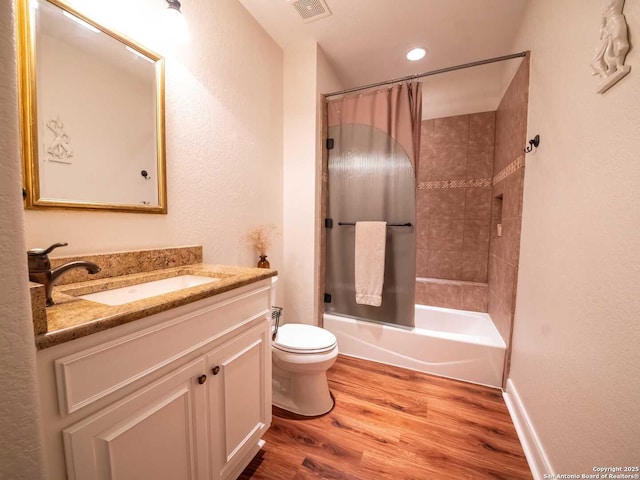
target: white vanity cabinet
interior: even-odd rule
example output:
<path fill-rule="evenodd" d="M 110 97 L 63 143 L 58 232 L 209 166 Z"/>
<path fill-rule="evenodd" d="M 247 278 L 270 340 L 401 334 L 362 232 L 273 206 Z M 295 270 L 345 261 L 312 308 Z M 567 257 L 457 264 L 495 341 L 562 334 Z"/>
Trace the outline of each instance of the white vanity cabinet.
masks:
<path fill-rule="evenodd" d="M 259 327 L 251 329 L 206 355 L 209 370 L 213 375 L 207 382 L 209 396 L 210 444 L 216 446 L 212 451 L 212 470 L 210 478 L 217 480 L 235 478 L 246 466 L 244 459 L 253 457 L 260 448 L 255 448 L 271 423 L 271 369 L 270 328 Z"/>
<path fill-rule="evenodd" d="M 69 479 L 101 479 L 105 478 L 138 480 L 143 479 L 208 479 L 207 450 L 207 400 L 206 389 L 195 380 L 204 370 L 204 359 L 199 359 L 167 375 L 162 380 L 142 389 L 111 406 L 64 430 L 63 434 L 67 459 L 67 471 Z"/>
<path fill-rule="evenodd" d="M 47 455 L 50 478 L 66 478 L 78 480 L 101 479 L 161 480 L 204 479 L 218 480 L 235 479 L 263 445 L 261 438 L 271 424 L 271 387 L 270 310 L 273 282 L 269 279 L 80 339 L 37 352 L 41 380 L 41 398 Z"/>

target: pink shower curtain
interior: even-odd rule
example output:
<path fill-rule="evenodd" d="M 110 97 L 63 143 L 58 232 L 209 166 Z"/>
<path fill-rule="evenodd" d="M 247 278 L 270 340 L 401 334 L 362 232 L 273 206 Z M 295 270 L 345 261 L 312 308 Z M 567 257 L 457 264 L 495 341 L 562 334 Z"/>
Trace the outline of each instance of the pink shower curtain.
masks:
<path fill-rule="evenodd" d="M 348 95 L 328 101 L 328 124 L 329 128 L 340 125 L 351 124 L 367 125 L 387 133 L 400 144 L 412 163 L 416 176 L 419 158 L 422 105 L 422 91 L 420 82 L 409 82 L 389 87 L 383 87 L 377 90 Z"/>

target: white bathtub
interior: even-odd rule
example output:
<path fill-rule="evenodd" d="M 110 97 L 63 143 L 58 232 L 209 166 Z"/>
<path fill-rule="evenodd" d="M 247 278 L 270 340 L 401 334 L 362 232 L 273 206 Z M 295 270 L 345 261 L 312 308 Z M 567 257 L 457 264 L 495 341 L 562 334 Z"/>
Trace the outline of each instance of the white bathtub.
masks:
<path fill-rule="evenodd" d="M 416 305 L 415 328 L 399 327 L 358 320 L 333 314 L 324 314 L 324 327 L 336 335 L 340 353 L 447 377 L 500 388 L 501 387 L 505 350 L 505 344 L 487 313 L 482 313 Z"/>

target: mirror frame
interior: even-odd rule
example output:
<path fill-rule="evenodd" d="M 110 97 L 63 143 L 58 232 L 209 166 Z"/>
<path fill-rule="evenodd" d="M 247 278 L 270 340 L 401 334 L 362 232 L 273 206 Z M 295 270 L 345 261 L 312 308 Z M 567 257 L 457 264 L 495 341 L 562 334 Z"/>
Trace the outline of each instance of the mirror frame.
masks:
<path fill-rule="evenodd" d="M 17 8 L 18 67 L 19 79 L 18 83 L 23 173 L 23 196 L 25 209 L 81 209 L 162 214 L 167 214 L 165 118 L 164 58 L 133 41 L 97 23 L 59 0 L 43 0 L 60 8 L 81 19 L 111 37 L 155 61 L 156 101 L 156 137 L 158 205 L 148 205 L 105 203 L 96 203 L 88 201 L 57 200 L 40 198 L 38 139 L 38 128 L 36 68 L 36 37 L 35 8 L 31 8 L 34 0 L 16 0 Z"/>

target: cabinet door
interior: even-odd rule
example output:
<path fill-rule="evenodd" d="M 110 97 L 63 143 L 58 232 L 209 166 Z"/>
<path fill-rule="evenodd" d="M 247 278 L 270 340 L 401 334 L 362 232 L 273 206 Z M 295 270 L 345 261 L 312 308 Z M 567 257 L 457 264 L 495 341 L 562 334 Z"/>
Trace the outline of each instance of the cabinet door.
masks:
<path fill-rule="evenodd" d="M 84 480 L 95 479 L 134 480 L 150 479 L 157 480 L 203 480 L 209 477 L 208 453 L 206 384 L 201 384 L 200 376 L 206 373 L 204 357 L 201 357 L 122 400 L 63 431 L 68 475 L 70 479 Z"/>
<path fill-rule="evenodd" d="M 216 480 L 222 479 L 235 478 L 258 450 L 258 441 L 271 424 L 271 354 L 268 322 L 264 321 L 259 325 L 244 332 L 207 355 L 207 362 L 211 376 L 208 385 L 210 400 L 209 406 L 210 410 L 212 457 L 212 478 Z"/>

